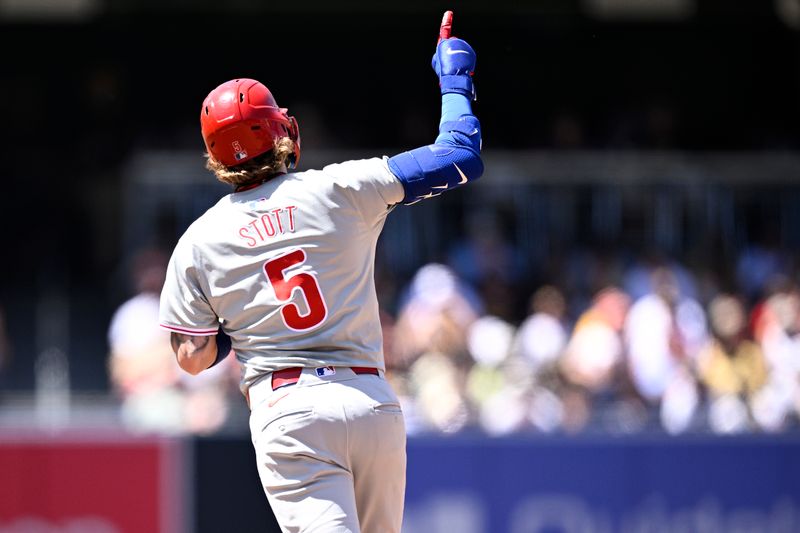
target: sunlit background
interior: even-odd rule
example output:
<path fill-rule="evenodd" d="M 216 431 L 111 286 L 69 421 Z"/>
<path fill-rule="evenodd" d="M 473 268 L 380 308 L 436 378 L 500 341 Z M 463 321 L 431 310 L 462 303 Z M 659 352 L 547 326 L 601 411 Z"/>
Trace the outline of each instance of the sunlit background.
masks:
<path fill-rule="evenodd" d="M 477 50 L 475 111 L 483 126 L 485 175 L 476 183 L 390 214 L 378 248 L 376 282 L 382 307 L 387 375 L 401 396 L 409 435 L 409 472 L 404 533 L 675 532 L 800 532 L 800 112 L 800 0 L 561 0 L 425 2 L 197 0 L 0 0 L 0 155 L 2 159 L 0 295 L 0 532 L 189 533 L 278 531 L 259 485 L 235 359 L 195 377 L 179 372 L 165 333 L 157 327 L 158 297 L 169 252 L 187 225 L 229 190 L 205 170 L 198 110 L 207 92 L 235 76 L 260 79 L 300 122 L 302 170 L 349 159 L 390 155 L 434 142 L 441 98 L 430 63 L 443 10 L 455 10 L 454 33 Z"/>

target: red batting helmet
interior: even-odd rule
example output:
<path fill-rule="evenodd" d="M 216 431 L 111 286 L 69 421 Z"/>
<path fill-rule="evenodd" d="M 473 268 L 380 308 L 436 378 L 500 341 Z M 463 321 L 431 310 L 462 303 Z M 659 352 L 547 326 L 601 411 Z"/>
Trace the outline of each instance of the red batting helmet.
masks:
<path fill-rule="evenodd" d="M 209 154 L 226 166 L 236 166 L 274 148 L 276 139 L 287 136 L 295 142 L 295 150 L 288 162 L 289 169 L 295 167 L 300 155 L 300 142 L 298 125 L 294 117 L 288 116 L 286 108 L 279 108 L 273 96 L 267 87 L 254 79 L 240 78 L 223 83 L 210 92 L 203 103 L 200 116 L 202 136 Z"/>

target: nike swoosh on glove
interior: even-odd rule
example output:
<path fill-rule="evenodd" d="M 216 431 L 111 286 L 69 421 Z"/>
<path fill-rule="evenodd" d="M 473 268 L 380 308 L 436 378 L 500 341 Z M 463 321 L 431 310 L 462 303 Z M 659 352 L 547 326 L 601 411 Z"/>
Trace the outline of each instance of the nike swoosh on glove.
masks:
<path fill-rule="evenodd" d="M 457 38 L 448 38 L 440 41 L 432 59 L 432 66 L 439 79 L 442 94 L 457 93 L 475 100 L 475 92 L 472 77 L 475 71 L 476 55 L 471 46 L 464 40 Z"/>

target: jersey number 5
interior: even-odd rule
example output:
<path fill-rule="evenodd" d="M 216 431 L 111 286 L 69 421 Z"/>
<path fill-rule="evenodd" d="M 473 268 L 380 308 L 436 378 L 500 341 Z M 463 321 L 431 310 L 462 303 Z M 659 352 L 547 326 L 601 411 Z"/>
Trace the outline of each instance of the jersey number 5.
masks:
<path fill-rule="evenodd" d="M 322 323 L 327 316 L 327 308 L 317 280 L 312 273 L 302 272 L 286 276 L 285 271 L 294 266 L 303 264 L 306 260 L 306 254 L 302 249 L 298 249 L 273 259 L 265 263 L 264 267 L 266 275 L 272 286 L 279 301 L 285 302 L 281 309 L 281 315 L 286 326 L 290 329 L 296 331 L 303 331 L 311 329 Z M 306 302 L 307 311 L 303 315 L 297 304 L 290 301 L 295 290 L 300 290 Z"/>

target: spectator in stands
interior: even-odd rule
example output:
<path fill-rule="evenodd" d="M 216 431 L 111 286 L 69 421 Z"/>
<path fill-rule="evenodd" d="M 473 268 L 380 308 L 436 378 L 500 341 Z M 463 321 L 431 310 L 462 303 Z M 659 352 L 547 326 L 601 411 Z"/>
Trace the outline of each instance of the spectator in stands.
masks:
<path fill-rule="evenodd" d="M 131 277 L 134 284 L 134 294 L 117 308 L 112 316 L 108 332 L 109 352 L 108 368 L 113 391 L 121 401 L 123 422 L 132 430 L 146 432 L 180 433 L 182 425 L 183 400 L 179 385 L 178 368 L 172 355 L 168 333 L 158 327 L 159 294 L 163 282 L 167 261 L 165 254 L 156 249 L 145 249 L 136 254 L 133 260 Z"/>
<path fill-rule="evenodd" d="M 614 285 L 603 289 L 596 294 L 590 307 L 579 316 L 561 360 L 561 370 L 569 382 L 584 388 L 592 394 L 596 395 L 612 387 L 624 359 L 622 331 L 630 305 L 630 299 L 627 294 Z"/>
<path fill-rule="evenodd" d="M 675 273 L 670 268 L 658 267 L 651 272 L 651 283 L 652 291 L 636 300 L 631 307 L 624 325 L 624 340 L 628 366 L 633 384 L 640 395 L 651 407 L 659 411 L 663 422 L 666 418 L 673 430 L 688 428 L 695 414 L 696 402 L 687 400 L 692 393 L 691 372 L 699 348 L 706 343 L 706 319 L 704 310 L 698 301 L 682 293 Z M 681 386 L 670 389 L 673 381 Z M 673 394 L 664 396 L 669 389 Z"/>
<path fill-rule="evenodd" d="M 539 370 L 555 364 L 561 357 L 567 342 L 569 325 L 566 319 L 566 300 L 560 289 L 553 285 L 548 284 L 538 288 L 530 298 L 530 315 L 523 321 L 515 335 L 512 351 L 514 356 L 518 358 L 527 365 L 533 377 Z"/>
<path fill-rule="evenodd" d="M 169 333 L 158 326 L 159 298 L 165 275 L 168 257 L 163 250 L 156 248 L 144 248 L 133 257 L 131 276 L 134 286 L 134 295 L 122 303 L 113 313 L 108 331 L 109 354 L 107 364 L 113 392 L 120 400 L 123 423 L 134 432 L 175 434 L 188 433 L 209 433 L 219 428 L 225 420 L 227 409 L 226 394 L 230 387 L 232 370 L 229 365 L 222 365 L 206 378 L 188 385 L 180 372 L 170 346 Z"/>
<path fill-rule="evenodd" d="M 395 374 L 402 368 L 407 368 L 407 386 L 409 403 L 403 406 L 405 412 L 414 412 L 414 418 L 406 423 L 408 432 L 428 430 L 456 432 L 470 423 L 472 415 L 465 388 L 466 378 L 472 363 L 466 344 L 468 327 L 483 314 L 483 304 L 474 289 L 466 283 L 448 266 L 438 263 L 422 265 L 400 296 L 397 320 L 393 327 L 392 346 Z"/>
<path fill-rule="evenodd" d="M 699 353 L 696 364 L 698 377 L 708 396 L 709 423 L 712 430 L 719 433 L 741 432 L 755 429 L 750 413 L 753 400 L 767 382 L 767 365 L 762 348 L 749 337 L 747 329 L 747 314 L 741 298 L 735 295 L 723 293 L 713 298 L 708 307 L 708 313 L 712 336 Z"/>
<path fill-rule="evenodd" d="M 573 403 L 579 405 L 586 419 L 584 424 L 601 423 L 605 429 L 621 432 L 631 432 L 643 425 L 645 415 L 641 400 L 632 389 L 625 361 L 625 348 L 623 340 L 623 328 L 631 303 L 630 297 L 616 285 L 609 285 L 598 291 L 594 296 L 590 305 L 578 318 L 559 364 L 559 369 Z"/>
<path fill-rule="evenodd" d="M 499 317 L 491 315 L 485 315 L 474 321 L 467 330 L 467 349 L 472 358 L 471 367 L 467 376 L 466 391 L 470 402 L 475 411 L 478 423 L 488 434 L 499 435 L 518 431 L 527 425 L 527 391 L 525 386 L 513 379 L 515 372 L 508 364 L 516 331 L 513 325 Z"/>
<path fill-rule="evenodd" d="M 428 263 L 417 270 L 407 287 L 401 292 L 398 303 L 398 315 L 394 330 L 394 338 L 393 351 L 398 365 L 405 363 L 406 367 L 422 354 L 429 351 L 466 352 L 465 341 L 466 330 L 472 322 L 484 313 L 483 304 L 477 292 L 448 266 L 440 263 Z"/>
<path fill-rule="evenodd" d="M 673 280 L 676 289 L 682 297 L 697 300 L 699 292 L 694 274 L 681 262 L 669 256 L 662 250 L 657 247 L 651 247 L 639 256 L 623 273 L 622 289 L 635 301 L 646 295 L 651 294 L 656 290 L 655 283 L 658 277 L 653 275 L 655 271 L 668 271 Z"/>
<path fill-rule="evenodd" d="M 755 338 L 761 347 L 768 366 L 769 374 L 765 387 L 758 392 L 753 400 L 754 416 L 762 429 L 772 432 L 784 429 L 798 414 L 798 397 L 800 397 L 800 290 L 796 284 L 788 281 L 777 289 L 764 300 L 762 305 L 757 306 L 758 314 L 754 322 Z"/>
<path fill-rule="evenodd" d="M 561 291 L 555 285 L 542 285 L 529 298 L 529 315 L 516 330 L 506 321 L 497 321 L 498 317 L 487 317 L 497 324 L 494 329 L 501 334 L 483 342 L 490 343 L 507 356 L 499 364 L 489 367 L 477 364 L 470 376 L 470 389 L 473 400 L 481 395 L 481 425 L 489 433 L 496 434 L 533 429 L 538 431 L 551 432 L 561 428 L 564 413 L 560 401 L 553 391 L 553 377 L 568 335 L 569 324 L 566 319 L 566 301 Z M 469 335 L 474 339 L 469 345 L 475 346 L 477 339 L 488 337 L 478 328 L 472 327 Z M 503 332 L 510 334 L 510 338 L 504 337 Z M 475 348 L 471 348 L 472 354 L 476 353 Z"/>
<path fill-rule="evenodd" d="M 509 233 L 504 229 L 501 213 L 492 207 L 474 210 L 469 210 L 466 215 L 466 235 L 453 243 L 447 254 L 447 264 L 464 282 L 469 284 L 479 295 L 486 313 L 508 321 L 514 320 L 518 307 L 518 292 L 515 287 L 521 282 L 525 270 L 523 257 L 519 249 L 509 239 Z"/>

